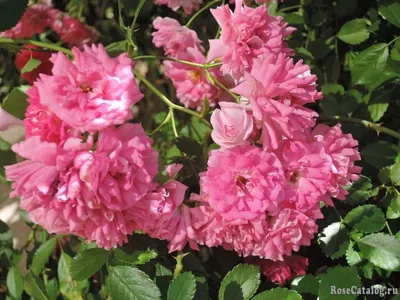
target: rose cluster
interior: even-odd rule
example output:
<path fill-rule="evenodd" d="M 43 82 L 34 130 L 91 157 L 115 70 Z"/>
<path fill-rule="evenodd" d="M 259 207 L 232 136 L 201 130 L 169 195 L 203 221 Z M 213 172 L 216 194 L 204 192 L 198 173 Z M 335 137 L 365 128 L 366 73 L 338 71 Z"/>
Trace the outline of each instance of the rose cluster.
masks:
<path fill-rule="evenodd" d="M 42 75 L 27 92 L 29 105 L 25 117 L 26 141 L 13 146 L 13 150 L 26 160 L 18 164 L 6 167 L 6 174 L 9 180 L 14 181 L 12 196 L 21 196 L 21 208 L 26 209 L 33 221 L 41 225 L 51 233 L 72 233 L 90 241 L 96 241 L 99 246 L 109 248 L 122 244 L 137 227 L 136 223 L 129 221 L 128 211 L 134 204 L 145 196 L 152 186 L 152 181 L 158 170 L 158 154 L 152 147 L 152 142 L 139 124 L 124 123 L 133 117 L 129 108 L 143 97 L 137 85 L 132 72 L 132 60 L 125 54 L 111 59 L 101 45 L 93 47 L 84 46 L 83 51 L 73 47 L 73 61 L 61 53 L 53 54 L 50 60 L 54 64 L 50 75 Z"/>
<path fill-rule="evenodd" d="M 294 53 L 285 40 L 294 30 L 279 17 L 271 17 L 265 5 L 254 8 L 243 5 L 241 0 L 236 0 L 236 9 L 232 12 L 227 4 L 211 10 L 221 29 L 220 38 L 209 41 L 210 48 L 207 54 L 195 32 L 169 18 L 154 19 L 153 44 L 162 48 L 168 57 L 164 62 L 165 74 L 175 84 L 177 97 L 186 107 L 201 109 L 206 101 L 217 107 L 211 115 L 212 139 L 221 148 L 210 151 L 206 170 L 199 174 L 200 193 L 184 197 L 189 188 L 175 179 L 183 165 L 173 164 L 165 168 L 170 180 L 161 185 L 153 180 L 158 171 L 157 153 L 152 147 L 152 142 L 139 124 L 125 123 L 133 117 L 129 108 L 143 98 L 131 70 L 133 61 L 125 54 L 111 59 L 101 45 L 73 49 L 73 61 L 60 52 L 51 56 L 53 67 L 50 75 L 42 75 L 28 91 L 29 103 L 25 121 L 27 135 L 25 141 L 12 148 L 27 161 L 6 168 L 8 179 L 13 181 L 13 196 L 22 196 L 21 206 L 28 211 L 33 220 L 54 233 L 73 233 L 106 248 L 114 247 L 126 241 L 128 235 L 139 229 L 153 237 L 169 241 L 169 251 L 182 250 L 187 243 L 193 249 L 198 249 L 198 244 L 210 247 L 220 246 L 246 257 L 260 257 L 255 263 L 262 265 L 266 276 L 279 283 L 302 273 L 308 261 L 291 254 L 310 243 L 318 229 L 316 220 L 323 217 L 319 204 L 332 205 L 331 196 L 343 201 L 347 195 L 346 187 L 358 178 L 361 168 L 354 164 L 360 158 L 357 141 L 341 131 L 340 125 L 332 127 L 316 123 L 317 113 L 306 106 L 323 98 L 317 89 L 316 78 L 302 61 L 295 62 L 291 57 Z"/>
<path fill-rule="evenodd" d="M 18 23 L 12 28 L 1 33 L 0 34 L 1 37 L 15 38 L 15 39 L 24 38 L 31 39 L 34 35 L 44 33 L 48 27 L 59 35 L 60 39 L 70 47 L 74 46 L 81 47 L 85 44 L 94 42 L 97 38 L 97 34 L 95 29 L 80 22 L 80 20 L 73 18 L 66 13 L 52 7 L 50 2 L 41 4 L 36 4 L 32 6 L 28 6 Z M 17 54 L 15 64 L 20 71 L 31 58 L 39 60 L 42 63 L 34 70 L 21 75 L 31 86 L 39 74 L 51 74 L 52 63 L 50 61 L 51 53 L 47 52 L 39 51 L 39 47 L 29 44 Z"/>

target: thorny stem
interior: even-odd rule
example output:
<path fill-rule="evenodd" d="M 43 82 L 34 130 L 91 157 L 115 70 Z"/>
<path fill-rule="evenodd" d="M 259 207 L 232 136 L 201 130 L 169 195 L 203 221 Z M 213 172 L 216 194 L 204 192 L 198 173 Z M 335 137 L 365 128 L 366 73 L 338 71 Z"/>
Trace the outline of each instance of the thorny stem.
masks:
<path fill-rule="evenodd" d="M 183 265 L 182 263 L 183 257 L 186 255 L 181 251 L 179 251 L 177 256 L 175 258 L 177 262 L 176 266 L 175 267 L 174 274 L 174 278 L 177 278 L 181 273 L 183 269 Z"/>
<path fill-rule="evenodd" d="M 223 1 L 221 0 L 215 0 L 211 2 L 210 2 L 195 13 L 191 18 L 186 24 L 186 28 L 187 27 L 189 28 L 191 24 L 202 12 L 206 10 L 213 5 L 217 3 Z"/>
<path fill-rule="evenodd" d="M 378 133 L 382 132 L 387 134 L 395 138 L 400 140 L 400 133 L 397 132 L 388 128 L 372 122 L 360 119 L 347 117 L 333 116 L 321 116 L 320 115 L 319 120 L 323 122 L 336 122 L 357 124 L 365 127 L 369 129 L 372 129 L 378 132 Z"/>
<path fill-rule="evenodd" d="M 216 63 L 204 64 L 196 63 L 184 60 L 176 59 L 169 57 L 161 57 L 153 55 L 140 55 L 142 56 L 138 56 L 131 58 L 134 60 L 147 59 L 151 59 L 168 60 L 196 67 L 204 69 L 206 69 L 220 66 L 223 64 L 221 63 Z"/>
<path fill-rule="evenodd" d="M 39 47 L 48 49 L 50 50 L 59 51 L 71 56 L 73 55 L 71 50 L 69 49 L 64 48 L 55 44 L 47 43 L 34 40 L 21 39 L 1 38 L 0 39 L 0 44 L 4 44 L 21 45 L 31 44 Z"/>
<path fill-rule="evenodd" d="M 142 82 L 160 98 L 171 108 L 175 110 L 181 111 L 191 115 L 199 118 L 204 123 L 211 128 L 211 124 L 206 120 L 202 118 L 200 114 L 191 110 L 178 105 L 172 102 L 163 94 L 151 83 L 143 76 L 137 71 L 133 69 L 133 72 L 138 79 Z"/>

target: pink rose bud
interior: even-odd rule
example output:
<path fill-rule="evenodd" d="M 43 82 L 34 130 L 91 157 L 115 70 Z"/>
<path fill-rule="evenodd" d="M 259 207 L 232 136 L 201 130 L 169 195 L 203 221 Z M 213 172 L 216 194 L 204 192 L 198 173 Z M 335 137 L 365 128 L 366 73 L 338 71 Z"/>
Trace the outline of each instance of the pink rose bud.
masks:
<path fill-rule="evenodd" d="M 211 134 L 213 141 L 222 147 L 229 148 L 244 144 L 250 136 L 253 130 L 253 121 L 251 115 L 248 114 L 244 105 L 228 102 L 220 102 L 219 104 L 221 108 L 214 111 L 211 117 L 211 122 L 213 129 Z"/>

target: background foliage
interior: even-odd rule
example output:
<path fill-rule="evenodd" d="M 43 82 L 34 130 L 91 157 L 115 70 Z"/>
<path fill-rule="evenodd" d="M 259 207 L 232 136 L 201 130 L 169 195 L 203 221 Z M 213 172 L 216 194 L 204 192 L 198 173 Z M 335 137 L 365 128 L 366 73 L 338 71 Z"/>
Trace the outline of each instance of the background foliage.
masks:
<path fill-rule="evenodd" d="M 139 233 L 134 234 L 123 248 L 107 251 L 70 236 L 52 236 L 25 219 L 32 231 L 26 244 L 22 249 L 13 249 L 12 234 L 6 224 L 0 222 L 0 298 L 15 299 L 105 299 L 166 299 L 175 300 L 198 299 L 317 299 L 385 299 L 377 295 L 330 295 L 331 287 L 375 287 L 382 289 L 400 287 L 400 146 L 400 2 L 396 0 L 285 0 L 285 3 L 270 3 L 269 8 L 271 14 L 284 16 L 287 22 L 298 29 L 289 40 L 290 47 L 297 49 L 296 59 L 303 59 L 317 76 L 325 98 L 313 107 L 321 114 L 320 121 L 333 124 L 340 120 L 344 132 L 350 133 L 359 141 L 363 170 L 361 179 L 349 189 L 350 194 L 345 202 L 334 201 L 337 208 L 322 208 L 325 218 L 319 221 L 320 229 L 311 246 L 302 248 L 300 254 L 310 258 L 307 275 L 295 279 L 283 289 L 262 279 L 258 267 L 244 264 L 242 259 L 233 252 L 217 248 L 203 248 L 198 252 L 188 251 L 183 255 L 168 254 L 166 243 Z M 93 26 L 100 32 L 100 40 L 114 56 L 128 49 L 131 55 L 163 55 L 151 44 L 152 21 L 155 16 L 171 16 L 184 24 L 191 18 L 179 12 L 175 13 L 163 6 L 154 6 L 151 0 L 145 1 L 134 31 L 120 30 L 118 4 L 115 0 L 55 1 L 54 5 Z M 205 168 L 208 150 L 216 146 L 209 138 L 210 130 L 196 118 L 176 112 L 177 127 L 181 138 L 175 140 L 170 124 L 154 135 L 157 151 L 168 160 L 162 163 L 179 162 L 184 164 L 184 184 L 189 186 L 191 192 L 199 192 L 197 173 Z M 0 96 L 3 108 L 17 115 L 23 113 L 25 97 L 20 88 L 13 88 L 23 83 L 13 64 L 14 52 L 9 49 L 0 49 Z M 150 89 L 142 89 L 146 99 L 140 102 L 137 118 L 149 133 L 165 120 L 168 109 Z M 160 60 L 148 60 L 146 77 L 175 102 L 173 85 L 159 73 Z M 191 26 L 203 40 L 214 36 L 219 28 L 209 12 L 204 12 L 195 19 Z M 26 1 L 0 1 L 1 27 L 16 23 Z M 0 198 L 6 198 L 7 192 L 3 166 L 13 163 L 15 159 L 8 143 L 0 139 Z M 121 16 L 124 23 L 131 24 L 139 1 L 125 0 Z M 24 251 L 27 255 L 26 265 L 30 272 L 23 276 L 17 266 Z M 46 33 L 37 37 L 38 40 L 58 42 L 56 37 Z"/>

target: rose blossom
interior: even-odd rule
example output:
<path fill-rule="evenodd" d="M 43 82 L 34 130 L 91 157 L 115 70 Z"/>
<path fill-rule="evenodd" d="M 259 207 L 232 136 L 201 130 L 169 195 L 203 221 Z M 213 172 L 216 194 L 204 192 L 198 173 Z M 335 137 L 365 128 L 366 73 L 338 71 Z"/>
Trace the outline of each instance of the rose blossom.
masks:
<path fill-rule="evenodd" d="M 227 149 L 223 148 L 216 150 L 211 150 L 208 162 L 208 167 L 207 171 L 200 173 L 200 183 L 201 191 L 209 204 L 216 212 L 220 214 L 227 220 L 250 220 L 258 218 L 262 215 L 265 219 L 265 212 L 276 215 L 278 212 L 278 203 L 284 199 L 283 187 L 284 183 L 283 170 L 280 162 L 274 154 L 263 151 L 257 147 L 246 144 Z"/>
<path fill-rule="evenodd" d="M 256 8 L 252 8 L 247 6 L 242 7 L 242 0 L 236 0 L 236 7 L 233 13 L 231 12 L 228 5 L 221 6 L 216 9 L 210 9 L 221 28 L 221 37 L 218 39 L 210 40 L 210 49 L 207 60 L 211 61 L 221 57 L 223 64 L 221 69 L 224 74 L 229 74 L 238 82 L 245 71 L 251 71 L 253 64 L 253 59 L 262 55 L 273 53 L 273 54 L 284 53 L 288 55 L 294 55 L 293 50 L 289 49 L 284 39 L 295 30 L 293 27 L 287 27 L 287 23 L 284 22 L 282 17 L 274 17 L 270 16 L 265 6 L 260 6 Z"/>
<path fill-rule="evenodd" d="M 100 246 L 108 249 L 122 244 L 135 228 L 134 222 L 127 222 L 124 212 L 146 194 L 157 171 L 158 153 L 151 148 L 151 139 L 147 137 L 140 125 L 136 124 L 125 124 L 117 128 L 110 127 L 100 132 L 95 150 L 93 150 L 93 138 L 89 137 L 87 143 L 77 138 L 68 138 L 62 146 L 54 143 L 42 142 L 39 136 L 34 136 L 19 144 L 13 145 L 13 151 L 28 160 L 5 168 L 8 180 L 14 181 L 12 197 L 21 195 L 21 208 L 26 209 L 34 222 L 38 223 L 51 233 L 63 234 L 70 233 L 77 235 L 90 241 L 95 241 Z"/>
<path fill-rule="evenodd" d="M 248 263 L 257 265 L 261 267 L 261 271 L 266 278 L 266 279 L 282 286 L 296 277 L 302 275 L 306 275 L 306 270 L 308 266 L 308 258 L 297 255 L 291 255 L 289 256 L 285 256 L 282 261 L 275 261 L 263 259 L 260 259 L 256 257 L 250 257 L 244 261 Z"/>
<path fill-rule="evenodd" d="M 253 130 L 253 121 L 252 116 L 248 113 L 245 105 L 228 102 L 219 102 L 221 109 L 215 109 L 211 117 L 211 123 L 213 127 L 213 130 L 211 134 L 212 138 L 219 146 L 228 148 L 244 144 L 249 138 Z"/>
<path fill-rule="evenodd" d="M 201 110 L 206 97 L 211 107 L 215 106 L 218 101 L 227 101 L 231 99 L 228 93 L 212 85 L 207 78 L 205 69 L 177 62 L 169 61 L 165 60 L 164 63 L 166 76 L 171 79 L 176 89 L 176 96 L 185 107 Z M 205 63 L 206 59 L 200 50 L 196 48 L 188 48 L 185 52 L 180 54 L 179 59 L 201 64 Z M 213 77 L 222 81 L 223 79 L 219 71 L 215 69 L 211 69 L 210 72 Z"/>
<path fill-rule="evenodd" d="M 297 64 L 293 64 L 293 60 L 284 56 L 282 53 L 277 56 L 271 55 L 265 56 L 255 59 L 255 66 L 250 72 L 245 72 L 244 77 L 244 81 L 234 88 L 232 91 L 249 99 L 255 119 L 259 121 L 262 132 L 261 140 L 265 149 L 276 149 L 280 141 L 285 138 L 294 138 L 296 134 L 304 135 L 305 131 L 315 125 L 315 118 L 318 114 L 312 110 L 303 106 L 306 103 L 312 103 L 321 98 L 322 94 L 316 90 L 316 77 L 310 74 L 308 66 L 304 66 L 300 60 Z"/>
<path fill-rule="evenodd" d="M 341 125 L 339 124 L 333 127 L 330 127 L 323 124 L 318 124 L 312 132 L 312 136 L 317 140 L 323 143 L 325 151 L 332 159 L 331 170 L 332 175 L 329 186 L 329 193 L 334 197 L 340 200 L 344 200 L 348 192 L 345 188 L 351 184 L 351 182 L 359 179 L 358 175 L 361 171 L 361 167 L 354 165 L 355 162 L 361 159 L 358 149 L 358 142 L 354 140 L 351 134 L 344 134 L 341 130 Z"/>
<path fill-rule="evenodd" d="M 187 48 L 193 48 L 197 49 L 201 52 L 205 52 L 202 46 L 202 43 L 197 36 L 196 32 L 186 27 L 181 25 L 177 20 L 167 17 L 164 18 L 158 17 L 153 21 L 153 27 L 157 31 L 152 33 L 153 39 L 153 44 L 157 47 L 163 47 L 165 54 L 173 57 L 177 57 L 181 54 L 185 52 Z"/>
<path fill-rule="evenodd" d="M 80 132 L 66 124 L 62 121 L 46 107 L 41 104 L 40 105 L 38 88 L 34 86 L 27 90 L 28 98 L 27 100 L 29 105 L 25 114 L 24 125 L 25 123 L 26 138 L 34 136 L 39 136 L 42 141 L 58 143 L 63 142 L 69 137 L 80 137 Z"/>
<path fill-rule="evenodd" d="M 113 124 L 121 124 L 132 117 L 130 107 L 139 101 L 143 96 L 138 87 L 132 72 L 132 61 L 126 53 L 114 58 L 110 58 L 101 43 L 98 47 L 94 45 L 90 48 L 85 45 L 83 51 L 73 47 L 74 61 L 70 61 L 63 53 L 54 54 L 51 59 L 54 64 L 51 75 L 41 75 L 41 81 L 35 84 L 39 91 L 40 102 L 63 121 L 70 126 L 83 131 L 94 132 Z"/>

